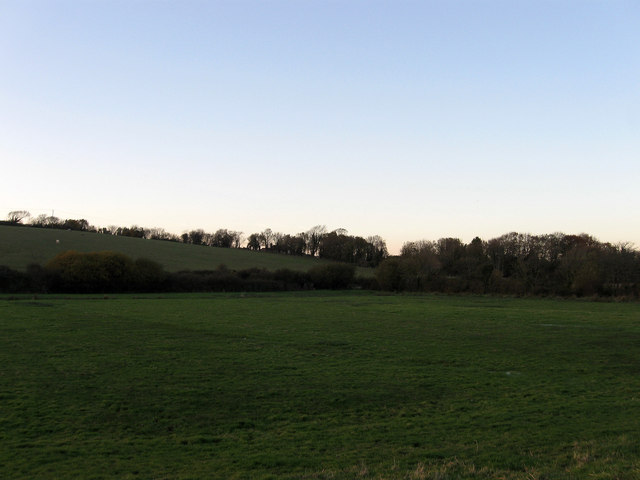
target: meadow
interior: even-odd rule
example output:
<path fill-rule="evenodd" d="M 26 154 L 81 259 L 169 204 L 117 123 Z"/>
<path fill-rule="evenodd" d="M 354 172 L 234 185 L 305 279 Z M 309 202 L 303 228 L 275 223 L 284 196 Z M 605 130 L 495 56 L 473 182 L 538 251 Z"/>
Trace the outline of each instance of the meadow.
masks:
<path fill-rule="evenodd" d="M 0 225 L 0 265 L 23 271 L 31 264 L 44 265 L 58 254 L 70 250 L 82 252 L 113 251 L 122 253 L 135 259 L 144 258 L 155 261 L 163 266 L 166 271 L 173 272 L 184 270 L 215 270 L 222 264 L 233 270 L 260 268 L 272 271 L 279 269 L 287 269 L 306 272 L 314 266 L 332 264 L 336 262 L 305 256 L 296 256 L 258 252 L 242 249 L 209 247 L 172 242 L 76 231 Z M 357 267 L 357 275 L 368 277 L 373 276 L 373 269 Z"/>
<path fill-rule="evenodd" d="M 458 479 L 640 479 L 640 310 L 637 303 L 602 303 L 568 300 L 477 297 L 379 295 L 368 292 L 300 292 L 276 294 L 153 295 L 0 297 L 0 478 L 173 479 Z"/>

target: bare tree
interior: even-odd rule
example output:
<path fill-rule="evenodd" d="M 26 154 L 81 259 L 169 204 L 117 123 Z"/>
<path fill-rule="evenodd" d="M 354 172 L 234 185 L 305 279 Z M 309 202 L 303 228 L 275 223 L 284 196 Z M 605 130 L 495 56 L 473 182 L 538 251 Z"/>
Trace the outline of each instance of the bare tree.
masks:
<path fill-rule="evenodd" d="M 261 235 L 256 233 L 252 233 L 248 238 L 247 247 L 249 250 L 253 250 L 256 251 L 260 250 L 261 244 L 261 238 L 260 240 Z"/>
<path fill-rule="evenodd" d="M 233 238 L 233 248 L 240 248 L 242 244 L 244 241 L 244 237 L 243 232 L 237 231 L 232 231 L 230 232 Z"/>
<path fill-rule="evenodd" d="M 196 245 L 202 245 L 205 237 L 205 233 L 203 229 L 199 229 L 195 230 L 191 230 L 188 234 L 188 239 L 189 243 Z"/>
<path fill-rule="evenodd" d="M 8 213 L 7 217 L 7 221 L 10 223 L 15 224 L 19 224 L 25 219 L 29 217 L 30 217 L 30 213 L 28 211 L 24 210 L 15 210 L 17 211 L 12 211 Z"/>
<path fill-rule="evenodd" d="M 47 225 L 47 220 L 48 218 L 46 214 L 41 214 L 36 217 L 32 218 L 31 222 L 30 220 L 31 225 L 38 227 L 43 227 Z"/>
<path fill-rule="evenodd" d="M 307 247 L 310 255 L 315 257 L 318 253 L 322 239 L 327 232 L 326 225 L 316 225 L 306 232 L 307 236 Z"/>
<path fill-rule="evenodd" d="M 154 228 L 145 229 L 145 238 L 149 239 L 160 240 L 166 240 L 170 238 L 170 233 L 166 232 L 164 228 L 156 227 L 152 227 Z"/>
<path fill-rule="evenodd" d="M 385 240 L 377 235 L 372 236 L 368 236 L 366 240 L 370 246 L 370 254 L 368 260 L 373 266 L 377 266 L 382 260 L 388 256 L 388 252 Z"/>
<path fill-rule="evenodd" d="M 270 228 L 266 228 L 260 235 L 260 239 L 265 249 L 269 249 L 273 243 L 275 238 L 275 234 Z"/>

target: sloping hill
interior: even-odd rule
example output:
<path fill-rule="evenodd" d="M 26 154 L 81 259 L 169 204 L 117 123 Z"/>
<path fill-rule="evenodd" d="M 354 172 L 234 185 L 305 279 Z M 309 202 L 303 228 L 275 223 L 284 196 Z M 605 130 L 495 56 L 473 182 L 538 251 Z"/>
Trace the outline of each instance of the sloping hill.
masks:
<path fill-rule="evenodd" d="M 334 262 L 308 257 L 293 256 L 251 251 L 243 249 L 233 249 L 198 246 L 172 242 L 106 235 L 96 233 L 0 225 L 0 265 L 5 265 L 17 270 L 25 270 L 29 264 L 45 264 L 57 254 L 69 250 L 84 252 L 101 251 L 115 251 L 123 253 L 133 258 L 147 258 L 162 264 L 167 271 L 194 270 L 212 270 L 223 264 L 232 269 L 238 270 L 255 267 L 271 270 L 286 268 L 297 271 L 306 271 L 316 265 Z M 364 277 L 372 275 L 371 269 L 359 268 L 356 273 Z"/>

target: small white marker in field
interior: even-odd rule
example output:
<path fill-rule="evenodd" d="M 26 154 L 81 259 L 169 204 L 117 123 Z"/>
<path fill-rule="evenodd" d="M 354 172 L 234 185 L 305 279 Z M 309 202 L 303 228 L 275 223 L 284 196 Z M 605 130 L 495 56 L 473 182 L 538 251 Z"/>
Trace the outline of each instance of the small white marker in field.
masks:
<path fill-rule="evenodd" d="M 57 238 L 56 240 L 56 244 L 59 244 L 60 242 Z"/>

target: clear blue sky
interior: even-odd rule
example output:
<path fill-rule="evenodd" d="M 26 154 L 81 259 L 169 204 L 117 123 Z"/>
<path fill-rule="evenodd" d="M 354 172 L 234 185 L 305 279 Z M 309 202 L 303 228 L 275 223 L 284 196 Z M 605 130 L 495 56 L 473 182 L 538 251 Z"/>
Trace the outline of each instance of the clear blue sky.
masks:
<path fill-rule="evenodd" d="M 363 236 L 380 234 L 395 253 L 404 241 L 455 236 L 467 242 L 477 235 L 486 240 L 511 231 L 526 233 L 589 233 L 606 242 L 631 241 L 640 247 L 640 3 L 636 1 L 369 1 L 200 1 L 0 0 L 0 159 L 3 179 L 0 191 L 0 217 L 17 208 L 67 218 L 85 218 L 95 225 L 162 227 L 177 234 L 191 228 L 240 230 L 247 234 L 268 228 L 287 233 L 301 232 L 319 223 Z"/>

